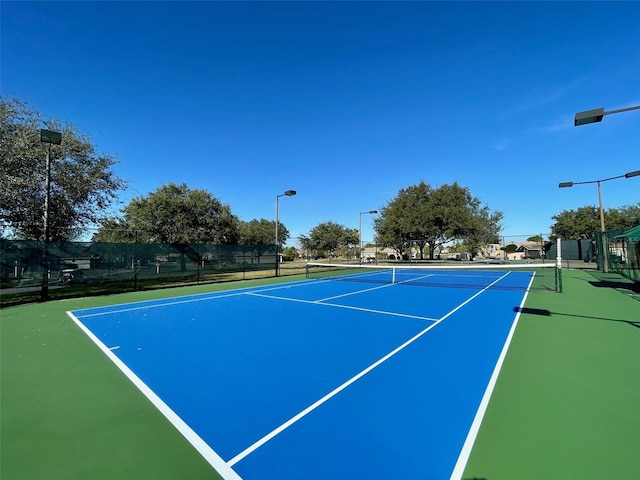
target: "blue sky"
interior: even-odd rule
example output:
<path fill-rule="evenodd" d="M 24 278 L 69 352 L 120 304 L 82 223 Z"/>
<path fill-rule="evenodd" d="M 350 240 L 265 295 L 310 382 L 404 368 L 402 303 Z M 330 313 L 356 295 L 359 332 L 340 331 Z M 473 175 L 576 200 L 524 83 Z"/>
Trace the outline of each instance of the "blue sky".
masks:
<path fill-rule="evenodd" d="M 359 213 L 383 207 L 399 190 L 422 180 L 436 187 L 458 181 L 493 210 L 504 211 L 503 234 L 509 236 L 549 233 L 553 214 L 598 202 L 596 184 L 559 189 L 558 182 L 598 180 L 640 169 L 640 111 L 606 116 L 602 123 L 573 128 L 574 112 L 600 107 L 610 110 L 640 105 L 640 2 L 623 2 L 32 2 L 1 2 L 1 93 L 27 102 L 46 117 L 69 122 L 93 139 L 99 150 L 117 156 L 116 174 L 131 184 L 121 196 L 123 203 L 172 182 L 206 190 L 223 202 L 242 220 L 275 218 L 275 196 L 290 188 L 299 191 L 296 197 L 280 199 L 279 217 L 294 238 L 326 220 L 357 229 Z M 640 202 L 640 177 L 605 182 L 602 186 L 605 207 L 618 207 Z M 363 215 L 363 240 L 372 240 L 371 216 Z"/>

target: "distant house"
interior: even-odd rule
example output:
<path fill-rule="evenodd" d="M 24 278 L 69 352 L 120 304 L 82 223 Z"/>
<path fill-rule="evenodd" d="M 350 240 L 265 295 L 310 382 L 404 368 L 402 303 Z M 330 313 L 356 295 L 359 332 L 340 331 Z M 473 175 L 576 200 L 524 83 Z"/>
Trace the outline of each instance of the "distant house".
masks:
<path fill-rule="evenodd" d="M 515 251 L 517 252 L 508 252 L 507 255 L 507 259 L 511 261 L 524 259 L 524 252 L 520 251 Z"/>
<path fill-rule="evenodd" d="M 502 258 L 504 254 L 503 247 L 499 244 L 488 244 L 488 245 L 481 247 L 478 255 L 482 257 L 489 258 Z"/>
<path fill-rule="evenodd" d="M 503 250 L 495 250 L 496 258 L 505 258 L 508 260 L 538 259 L 545 258 L 546 250 L 551 246 L 548 242 L 544 245 L 540 242 L 535 242 L 528 241 L 524 242 L 513 242 L 503 247 Z"/>
<path fill-rule="evenodd" d="M 544 257 L 543 247 L 539 245 L 535 246 L 529 245 L 521 245 L 516 251 L 517 253 L 521 253 L 523 254 L 522 258 L 527 259 L 539 259 Z"/>

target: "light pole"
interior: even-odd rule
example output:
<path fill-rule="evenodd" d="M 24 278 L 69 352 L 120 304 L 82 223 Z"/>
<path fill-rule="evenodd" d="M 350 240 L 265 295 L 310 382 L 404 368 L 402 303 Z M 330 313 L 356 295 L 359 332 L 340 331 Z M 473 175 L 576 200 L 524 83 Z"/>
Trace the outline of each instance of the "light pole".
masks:
<path fill-rule="evenodd" d="M 604 273 L 608 273 L 608 247 L 606 243 L 604 234 L 605 230 L 604 211 L 602 197 L 601 183 L 607 181 L 623 178 L 629 178 L 637 176 L 640 176 L 640 170 L 637 170 L 621 175 L 598 180 L 579 182 L 563 182 L 559 183 L 559 188 L 567 188 L 575 186 L 573 185 L 586 184 L 590 184 L 597 183 L 599 205 L 600 225 L 602 237 L 603 271 Z"/>
<path fill-rule="evenodd" d="M 42 269 L 43 267 L 41 298 L 42 302 L 48 300 L 48 276 L 49 270 L 48 245 L 50 238 L 50 221 L 49 223 L 50 207 L 51 175 L 51 144 L 60 145 L 62 138 L 62 133 L 44 129 L 40 129 L 40 137 L 41 143 L 48 143 L 48 147 L 46 157 L 46 172 L 45 189 L 44 212 L 43 222 L 44 224 L 44 243 Z"/>
<path fill-rule="evenodd" d="M 279 198 L 283 196 L 295 196 L 297 192 L 294 190 L 288 190 L 281 194 L 276 196 L 276 209 L 275 230 L 275 234 L 276 256 L 276 277 L 279 276 L 279 265 L 280 261 L 279 256 L 278 231 L 279 219 L 278 220 L 279 214 Z"/>
<path fill-rule="evenodd" d="M 365 214 L 375 214 L 379 213 L 375 210 L 369 210 L 371 211 L 361 212 L 359 214 L 359 263 L 362 263 L 362 249 L 363 251 L 362 242 L 362 215 Z"/>
<path fill-rule="evenodd" d="M 603 107 L 591 110 L 576 113 L 574 120 L 574 126 L 580 126 L 582 125 L 600 122 L 602 121 L 604 115 L 615 114 L 640 109 L 640 105 L 609 111 L 605 111 Z"/>

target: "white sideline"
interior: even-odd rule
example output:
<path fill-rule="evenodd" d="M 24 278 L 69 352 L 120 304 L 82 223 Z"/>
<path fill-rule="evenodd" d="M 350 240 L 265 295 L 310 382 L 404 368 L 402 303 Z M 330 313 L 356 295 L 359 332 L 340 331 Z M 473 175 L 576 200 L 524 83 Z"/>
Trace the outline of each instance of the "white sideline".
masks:
<path fill-rule="evenodd" d="M 528 295 L 529 290 L 533 281 L 532 277 L 521 303 L 498 360 L 489 381 L 460 453 L 458 459 L 451 475 L 450 480 L 461 480 L 482 422 L 495 386 L 513 336 L 515 332 L 520 316 L 521 311 Z"/>
<path fill-rule="evenodd" d="M 194 431 L 130 369 L 105 345 L 71 312 L 67 311 L 66 313 L 79 327 L 100 349 L 151 402 L 184 437 L 225 480 L 242 480 L 240 476 Z"/>

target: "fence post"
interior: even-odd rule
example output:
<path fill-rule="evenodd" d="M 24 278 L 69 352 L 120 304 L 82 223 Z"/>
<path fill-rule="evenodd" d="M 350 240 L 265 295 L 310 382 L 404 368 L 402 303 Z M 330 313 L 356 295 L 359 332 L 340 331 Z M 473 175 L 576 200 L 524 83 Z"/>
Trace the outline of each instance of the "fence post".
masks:
<path fill-rule="evenodd" d="M 557 253 L 556 268 L 557 274 L 556 272 L 557 278 L 557 289 L 558 293 L 563 293 L 562 276 L 562 257 L 561 238 L 557 238 Z"/>

